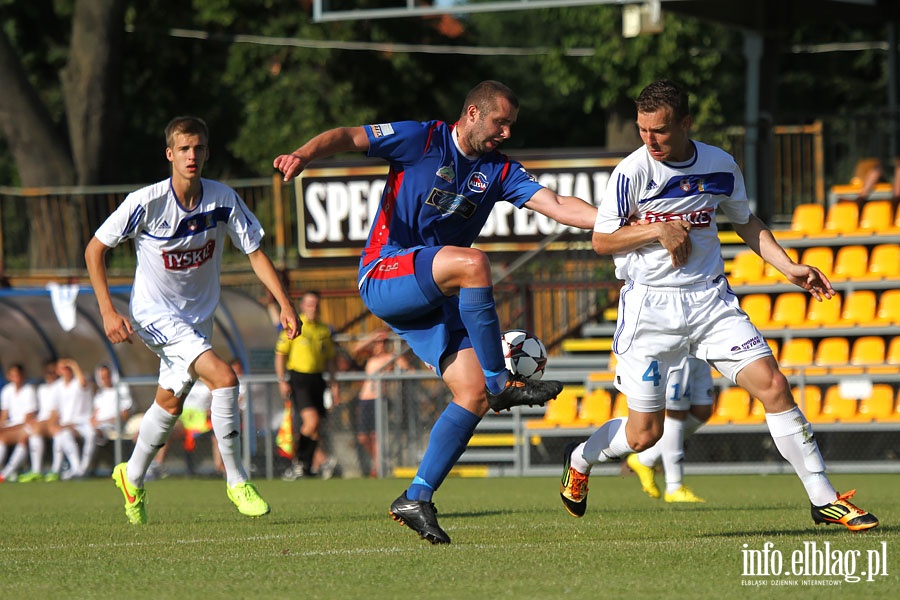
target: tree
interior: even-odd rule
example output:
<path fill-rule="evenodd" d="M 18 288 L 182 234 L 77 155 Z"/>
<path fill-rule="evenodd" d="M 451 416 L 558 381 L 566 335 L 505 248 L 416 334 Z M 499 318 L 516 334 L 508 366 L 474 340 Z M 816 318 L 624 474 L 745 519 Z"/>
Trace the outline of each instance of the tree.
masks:
<path fill-rule="evenodd" d="M 5 91 L 0 97 L 0 129 L 17 165 L 20 182 L 23 186 L 86 185 L 103 182 L 105 173 L 115 171 L 119 152 L 108 144 L 120 140 L 121 116 L 121 63 L 125 0 L 78 0 L 70 16 L 55 7 L 64 4 L 43 1 L 6 6 L 6 10 L 19 13 L 20 18 L 8 19 L 0 33 L 0 85 Z M 48 82 L 54 54 L 50 53 L 51 63 L 40 66 L 39 73 L 27 73 L 24 64 L 36 63 L 36 50 L 28 47 L 35 34 L 53 47 L 68 43 L 65 63 L 59 71 L 59 98 L 43 100 L 38 86 Z M 59 107 L 50 104 L 60 99 L 65 114 L 66 134 L 52 115 Z M 67 35 L 59 36 L 65 21 L 71 21 L 71 30 Z M 46 34 L 41 33 L 39 26 L 51 22 Z M 15 45 L 25 51 L 21 55 Z"/>

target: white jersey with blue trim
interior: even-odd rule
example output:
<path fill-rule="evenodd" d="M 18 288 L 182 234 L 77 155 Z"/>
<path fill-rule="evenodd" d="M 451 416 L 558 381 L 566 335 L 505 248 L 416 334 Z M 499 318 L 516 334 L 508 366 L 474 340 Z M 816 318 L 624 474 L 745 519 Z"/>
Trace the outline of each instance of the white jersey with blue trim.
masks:
<path fill-rule="evenodd" d="M 212 317 L 219 300 L 221 259 L 226 232 L 236 247 L 247 255 L 259 248 L 264 232 L 259 222 L 236 192 L 226 184 L 201 178 L 202 192 L 198 205 L 189 211 L 183 207 L 172 189 L 170 178 L 131 193 L 98 229 L 95 235 L 99 241 L 109 247 L 114 247 L 128 239 L 134 239 L 137 263 L 130 304 L 133 320 L 141 328 L 161 318 L 174 318 L 190 324 L 200 323 Z"/>
<path fill-rule="evenodd" d="M 716 147 L 691 140 L 694 151 L 693 157 L 684 163 L 661 162 L 653 159 L 644 145 L 620 162 L 610 177 L 608 186 L 600 202 L 594 232 L 611 234 L 635 219 L 654 221 L 688 220 L 692 225 L 690 235 L 692 250 L 686 264 L 679 268 L 673 267 L 670 254 L 658 241 L 634 250 L 613 255 L 617 278 L 651 286 L 684 286 L 711 280 L 725 272 L 716 223 L 716 209 L 720 208 L 732 223 L 743 224 L 750 220 L 750 210 L 742 173 L 731 155 Z"/>

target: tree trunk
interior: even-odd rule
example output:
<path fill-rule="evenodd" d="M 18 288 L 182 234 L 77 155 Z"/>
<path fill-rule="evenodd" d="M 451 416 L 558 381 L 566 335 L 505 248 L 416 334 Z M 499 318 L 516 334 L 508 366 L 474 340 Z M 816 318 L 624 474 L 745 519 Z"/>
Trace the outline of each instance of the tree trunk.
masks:
<path fill-rule="evenodd" d="M 122 73 L 122 51 L 124 44 L 124 22 L 125 0 L 78 0 L 73 16 L 72 35 L 67 66 L 61 73 L 61 79 L 75 169 L 79 185 L 110 183 L 120 171 L 120 153 L 119 143 L 123 126 L 121 91 Z"/>
<path fill-rule="evenodd" d="M 17 165 L 20 183 L 24 187 L 71 185 L 76 180 L 66 141 L 54 125 L 52 118 L 28 80 L 19 58 L 4 31 L 0 27 L 0 90 L 0 127 Z"/>

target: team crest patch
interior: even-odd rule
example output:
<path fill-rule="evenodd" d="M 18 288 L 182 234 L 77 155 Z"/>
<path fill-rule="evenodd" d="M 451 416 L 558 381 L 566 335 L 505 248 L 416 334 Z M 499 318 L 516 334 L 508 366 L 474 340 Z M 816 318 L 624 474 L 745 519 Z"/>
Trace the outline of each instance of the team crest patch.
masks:
<path fill-rule="evenodd" d="M 682 179 L 679 185 L 679 186 L 682 191 L 686 193 L 690 191 L 691 189 L 691 181 L 688 179 Z"/>
<path fill-rule="evenodd" d="M 468 189 L 476 193 L 483 193 L 488 188 L 488 181 L 486 176 L 480 172 L 475 172 L 470 177 L 467 183 Z"/>
<path fill-rule="evenodd" d="M 371 126 L 374 138 L 377 138 L 392 135 L 394 131 L 390 123 L 386 123 L 382 124 L 377 124 Z"/>
<path fill-rule="evenodd" d="M 455 178 L 455 173 L 452 165 L 447 165 L 440 168 L 436 173 L 437 176 L 446 181 L 452 183 Z"/>

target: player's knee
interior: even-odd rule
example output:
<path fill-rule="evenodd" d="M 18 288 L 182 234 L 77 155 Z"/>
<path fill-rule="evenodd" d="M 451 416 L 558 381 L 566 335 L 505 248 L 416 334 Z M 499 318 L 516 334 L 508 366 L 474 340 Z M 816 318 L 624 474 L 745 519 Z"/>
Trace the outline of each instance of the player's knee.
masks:
<path fill-rule="evenodd" d="M 696 405 L 691 407 L 690 413 L 698 420 L 702 422 L 706 422 L 711 418 L 712 414 L 712 405 Z"/>
<path fill-rule="evenodd" d="M 627 436 L 629 446 L 637 453 L 650 448 L 658 442 L 662 435 L 662 431 L 654 429 L 650 429 L 642 430 Z"/>

